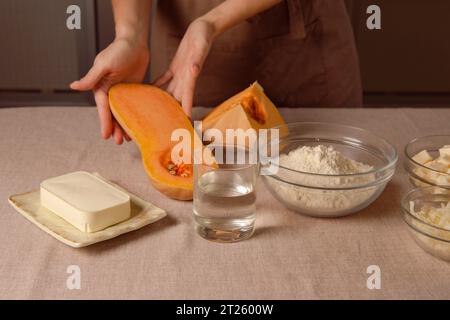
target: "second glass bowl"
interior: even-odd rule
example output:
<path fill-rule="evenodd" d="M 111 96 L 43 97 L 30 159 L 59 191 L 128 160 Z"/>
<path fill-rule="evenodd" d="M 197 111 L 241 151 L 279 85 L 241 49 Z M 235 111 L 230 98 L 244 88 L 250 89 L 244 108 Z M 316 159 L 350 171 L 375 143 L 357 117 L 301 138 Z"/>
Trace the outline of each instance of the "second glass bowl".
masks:
<path fill-rule="evenodd" d="M 280 135 L 279 146 L 280 154 L 284 154 L 303 146 L 315 146 L 320 145 L 331 146 L 348 158 L 367 164 L 373 167 L 372 171 L 354 174 L 332 175 L 303 172 L 279 165 L 277 174 L 264 176 L 265 183 L 273 195 L 288 208 L 303 214 L 316 217 L 336 217 L 348 215 L 363 209 L 373 202 L 382 192 L 394 174 L 397 160 L 397 151 L 389 142 L 366 130 L 354 127 L 329 123 L 309 122 L 300 122 L 280 126 Z"/>
<path fill-rule="evenodd" d="M 441 172 L 426 166 L 414 160 L 413 157 L 425 149 L 435 160 L 439 155 L 439 149 L 446 145 L 450 145 L 450 135 L 434 135 L 432 136 L 428 136 L 415 139 L 409 142 L 404 149 L 405 156 L 405 160 L 404 164 L 405 168 L 409 174 L 409 179 L 413 186 L 418 187 L 434 186 L 443 188 L 450 189 L 450 173 Z"/>

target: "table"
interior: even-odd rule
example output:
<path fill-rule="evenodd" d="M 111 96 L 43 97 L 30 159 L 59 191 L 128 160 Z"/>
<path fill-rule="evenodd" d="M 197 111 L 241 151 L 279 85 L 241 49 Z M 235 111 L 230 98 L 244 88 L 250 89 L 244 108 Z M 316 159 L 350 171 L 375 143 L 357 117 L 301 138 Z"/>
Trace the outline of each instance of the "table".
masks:
<path fill-rule="evenodd" d="M 83 107 L 0 108 L 0 253 L 0 298 L 6 299 L 205 299 L 339 299 L 450 298 L 450 265 L 427 254 L 413 242 L 400 216 L 399 202 L 403 194 L 411 188 L 402 165 L 404 145 L 414 137 L 437 133 L 450 134 L 450 109 L 280 109 L 288 121 L 325 121 L 359 126 L 382 135 L 397 147 L 400 157 L 396 175 L 379 199 L 360 213 L 340 219 L 319 219 L 302 216 L 286 209 L 272 197 L 264 185 L 260 183 L 257 203 L 258 211 L 255 235 L 250 239 L 236 244 L 220 244 L 207 241 L 196 235 L 193 229 L 192 202 L 182 202 L 168 199 L 152 188 L 142 167 L 138 149 L 132 142 L 120 147 L 101 138 L 95 109 Z M 168 217 L 156 223 L 117 238 L 82 249 L 74 249 L 59 242 L 37 228 L 10 207 L 7 196 L 39 188 L 41 180 L 77 170 L 95 171 L 167 211 Z M 78 265 L 81 271 L 81 290 L 69 290 L 66 285 L 69 265 Z M 368 290 L 367 285 L 367 267 L 378 265 L 381 271 L 381 289 Z M 196 118 L 205 113 L 205 109 L 199 108 L 193 111 Z"/>

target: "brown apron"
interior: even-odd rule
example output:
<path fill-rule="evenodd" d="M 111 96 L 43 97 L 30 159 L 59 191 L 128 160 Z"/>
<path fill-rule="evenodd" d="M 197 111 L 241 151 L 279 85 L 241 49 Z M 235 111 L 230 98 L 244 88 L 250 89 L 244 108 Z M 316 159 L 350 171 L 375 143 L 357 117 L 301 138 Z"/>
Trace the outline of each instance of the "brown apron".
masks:
<path fill-rule="evenodd" d="M 197 83 L 194 105 L 198 105 L 212 107 L 245 88 L 255 80 L 259 82 L 276 105 L 280 107 L 348 106 L 353 107 L 362 106 L 362 93 L 359 66 L 351 25 L 343 0 L 286 0 L 266 11 L 234 27 L 217 38 L 211 50 Z M 223 0 L 160 0 L 157 4 L 157 12 L 153 26 L 152 37 L 152 80 L 166 71 L 181 39 L 190 22 L 220 4 Z"/>

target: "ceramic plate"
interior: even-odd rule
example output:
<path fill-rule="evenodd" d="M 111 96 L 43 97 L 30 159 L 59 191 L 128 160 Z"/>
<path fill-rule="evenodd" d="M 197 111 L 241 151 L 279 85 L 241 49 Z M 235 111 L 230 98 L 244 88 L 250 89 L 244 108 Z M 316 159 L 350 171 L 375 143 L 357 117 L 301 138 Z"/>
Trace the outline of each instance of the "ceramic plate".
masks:
<path fill-rule="evenodd" d="M 83 247 L 113 238 L 125 233 L 139 229 L 149 224 L 157 221 L 166 216 L 165 211 L 128 192 L 122 188 L 108 181 L 96 173 L 93 174 L 115 187 L 129 194 L 131 201 L 131 215 L 129 219 L 105 229 L 92 233 L 86 233 L 79 230 L 40 204 L 40 190 L 17 195 L 14 195 L 9 198 L 9 203 L 22 215 L 41 229 L 60 241 L 72 247 L 77 248 Z"/>

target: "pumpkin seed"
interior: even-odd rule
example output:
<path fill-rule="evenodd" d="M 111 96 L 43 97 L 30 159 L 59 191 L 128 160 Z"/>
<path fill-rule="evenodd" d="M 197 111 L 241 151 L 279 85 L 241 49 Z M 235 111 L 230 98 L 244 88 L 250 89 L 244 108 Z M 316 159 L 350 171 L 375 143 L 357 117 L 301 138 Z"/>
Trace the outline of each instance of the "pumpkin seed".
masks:
<path fill-rule="evenodd" d="M 173 163 L 169 163 L 167 167 L 168 170 L 173 170 L 175 166 Z"/>

